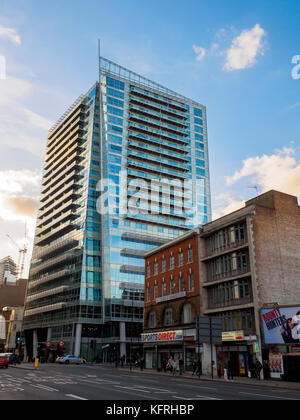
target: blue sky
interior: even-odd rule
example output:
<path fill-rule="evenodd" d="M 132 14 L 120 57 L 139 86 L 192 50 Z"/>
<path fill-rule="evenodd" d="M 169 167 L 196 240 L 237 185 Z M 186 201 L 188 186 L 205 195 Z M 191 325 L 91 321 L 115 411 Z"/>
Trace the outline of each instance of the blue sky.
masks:
<path fill-rule="evenodd" d="M 292 78 L 292 58 L 300 53 L 300 31 L 299 27 L 300 5 L 298 0 L 211 1 L 193 0 L 154 0 L 150 2 L 131 0 L 87 0 L 42 1 L 32 0 L 1 0 L 0 31 L 0 55 L 6 59 L 6 80 L 0 80 L 0 210 L 0 238 L 9 233 L 21 242 L 24 220 L 34 226 L 32 215 L 39 195 L 39 179 L 48 128 L 80 94 L 85 93 L 97 78 L 97 39 L 102 40 L 102 55 L 120 64 L 207 106 L 213 207 L 215 217 L 234 209 L 257 193 L 250 186 L 257 185 L 261 192 L 273 187 L 300 197 L 300 81 Z M 15 251 L 0 245 L 0 257 Z"/>

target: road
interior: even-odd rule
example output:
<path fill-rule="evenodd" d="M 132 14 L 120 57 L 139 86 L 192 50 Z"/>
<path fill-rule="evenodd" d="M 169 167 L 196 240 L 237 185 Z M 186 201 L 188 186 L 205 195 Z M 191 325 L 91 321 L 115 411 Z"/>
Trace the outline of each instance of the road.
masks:
<path fill-rule="evenodd" d="M 120 400 L 149 401 L 172 401 L 176 402 L 207 400 L 300 400 L 300 390 L 287 390 L 263 386 L 232 383 L 201 381 L 169 376 L 161 376 L 119 370 L 95 366 L 75 366 L 43 365 L 41 370 L 27 370 L 18 368 L 0 369 L 0 400 L 89 400 L 116 401 Z"/>

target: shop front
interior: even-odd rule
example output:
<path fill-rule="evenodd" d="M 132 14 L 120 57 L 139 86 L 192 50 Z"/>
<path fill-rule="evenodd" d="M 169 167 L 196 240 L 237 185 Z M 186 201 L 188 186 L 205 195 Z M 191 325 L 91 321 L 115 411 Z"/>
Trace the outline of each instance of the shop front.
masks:
<path fill-rule="evenodd" d="M 144 349 L 145 365 L 146 369 L 155 369 L 162 370 L 170 358 L 170 357 L 176 361 L 184 357 L 185 352 L 184 345 L 184 336 L 182 330 L 177 330 L 175 331 L 160 331 L 146 334 L 142 334 L 142 342 L 144 345 Z"/>
<path fill-rule="evenodd" d="M 259 346 L 256 340 L 256 337 L 246 337 L 243 331 L 236 332 L 226 332 L 222 334 L 222 345 L 216 347 L 217 355 L 217 370 L 218 376 L 223 376 L 225 369 L 228 369 L 228 364 L 230 360 L 233 367 L 234 376 L 239 377 L 247 377 L 251 375 L 254 370 L 257 352 L 259 354 Z"/>

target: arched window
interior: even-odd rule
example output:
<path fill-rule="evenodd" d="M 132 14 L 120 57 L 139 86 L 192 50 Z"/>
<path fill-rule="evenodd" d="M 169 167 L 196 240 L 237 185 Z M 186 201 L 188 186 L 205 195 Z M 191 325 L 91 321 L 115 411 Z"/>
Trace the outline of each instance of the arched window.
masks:
<path fill-rule="evenodd" d="M 148 328 L 156 328 L 157 324 L 157 320 L 156 313 L 155 311 L 151 311 L 148 316 Z"/>
<path fill-rule="evenodd" d="M 173 315 L 173 310 L 172 308 L 168 308 L 165 310 L 164 317 L 164 324 L 165 326 L 169 326 L 174 324 Z"/>
<path fill-rule="evenodd" d="M 194 313 L 193 308 L 191 304 L 186 304 L 183 306 L 182 313 L 182 323 L 184 324 L 188 324 L 193 322 L 194 320 Z"/>

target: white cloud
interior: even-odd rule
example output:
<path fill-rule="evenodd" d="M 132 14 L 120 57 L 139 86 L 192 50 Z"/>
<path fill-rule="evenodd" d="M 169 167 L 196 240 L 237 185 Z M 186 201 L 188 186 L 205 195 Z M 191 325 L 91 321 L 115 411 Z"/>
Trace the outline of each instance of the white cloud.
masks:
<path fill-rule="evenodd" d="M 261 187 L 263 192 L 273 189 L 286 193 L 294 195 L 300 198 L 300 164 L 296 158 L 296 149 L 291 147 L 286 149 L 286 147 L 281 150 L 277 150 L 271 155 L 267 155 L 251 157 L 243 161 L 243 167 L 232 176 L 226 177 L 226 181 L 228 186 L 232 185 L 244 178 L 250 177 L 252 183 Z"/>
<path fill-rule="evenodd" d="M 17 32 L 14 28 L 11 28 L 0 25 L 0 39 L 7 39 L 11 42 L 19 46 L 21 45 L 21 39 Z"/>
<path fill-rule="evenodd" d="M 240 70 L 248 68 L 253 66 L 256 62 L 256 58 L 258 54 L 264 55 L 263 39 L 266 35 L 265 30 L 257 23 L 252 29 L 248 30 L 244 30 L 239 36 L 234 39 L 230 48 L 226 53 L 227 57 L 224 69 L 228 71 Z"/>
<path fill-rule="evenodd" d="M 36 87 L 28 81 L 13 77 L 8 77 L 7 79 L 0 82 L 0 129 L 1 147 L 5 146 L 18 148 L 28 150 L 29 152 L 41 157 L 44 154 L 47 132 L 54 123 L 29 109 L 24 103 L 35 93 Z"/>
<path fill-rule="evenodd" d="M 17 262 L 18 250 L 9 239 L 5 236 L 9 234 L 21 248 L 24 244 L 24 239 L 25 225 L 26 223 L 28 233 L 27 244 L 31 250 L 33 242 L 37 211 L 38 207 L 40 190 L 41 175 L 39 171 L 21 170 L 10 170 L 6 171 L 0 171 L 0 238 L 0 258 L 11 254 Z M 28 270 L 29 258 L 27 258 L 27 272 Z"/>
<path fill-rule="evenodd" d="M 240 198 L 236 198 L 232 197 L 232 194 L 228 193 L 221 193 L 221 194 L 215 197 L 214 200 L 213 212 L 212 219 L 215 220 L 221 217 L 231 213 L 239 209 L 244 207 L 246 201 Z"/>
<path fill-rule="evenodd" d="M 193 44 L 193 49 L 196 55 L 196 60 L 200 62 L 201 61 L 202 61 L 206 54 L 206 50 L 202 47 L 194 45 Z"/>

